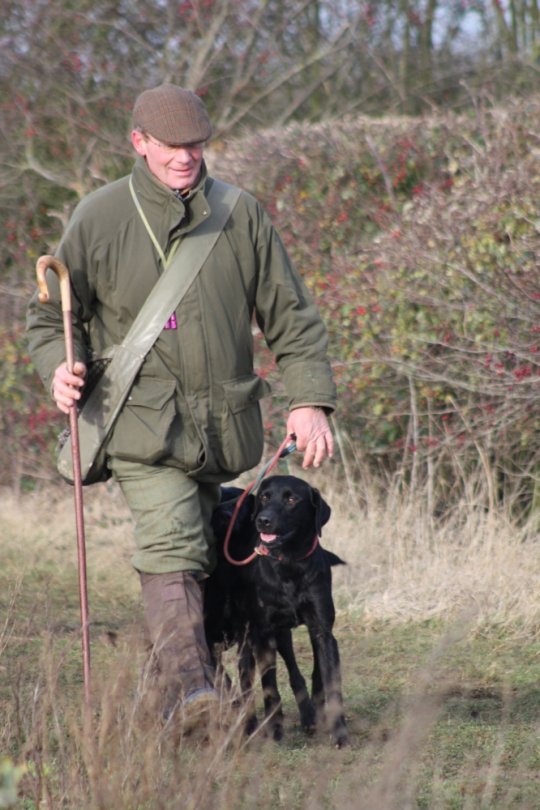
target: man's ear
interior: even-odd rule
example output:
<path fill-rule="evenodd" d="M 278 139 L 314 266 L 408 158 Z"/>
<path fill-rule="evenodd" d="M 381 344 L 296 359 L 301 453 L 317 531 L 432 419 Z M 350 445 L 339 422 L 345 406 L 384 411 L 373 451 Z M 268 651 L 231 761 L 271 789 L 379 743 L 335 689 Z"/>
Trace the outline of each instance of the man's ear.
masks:
<path fill-rule="evenodd" d="M 145 138 L 143 133 L 139 130 L 131 130 L 131 142 L 133 147 L 139 156 L 145 157 L 147 149 L 147 142 Z"/>

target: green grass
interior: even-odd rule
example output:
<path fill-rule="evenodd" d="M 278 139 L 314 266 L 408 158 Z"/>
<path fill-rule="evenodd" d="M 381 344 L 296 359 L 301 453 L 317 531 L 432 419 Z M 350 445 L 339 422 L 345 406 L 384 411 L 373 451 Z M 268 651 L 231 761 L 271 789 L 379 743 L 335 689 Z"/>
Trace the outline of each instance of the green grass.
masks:
<path fill-rule="evenodd" d="M 285 713 L 285 739 L 279 745 L 265 738 L 262 730 L 249 742 L 234 727 L 236 715 L 229 717 L 229 729 L 218 729 L 210 745 L 186 737 L 176 750 L 166 741 L 147 701 L 142 674 L 146 658 L 138 583 L 129 566 L 129 521 L 118 504 L 110 521 L 104 521 L 90 495 L 88 509 L 89 595 L 91 618 L 93 712 L 86 722 L 82 708 L 82 676 L 76 558 L 69 544 L 71 525 L 55 519 L 70 510 L 63 502 L 53 506 L 53 519 L 45 526 L 20 504 L 15 512 L 6 504 L 6 533 L 0 555 L 0 808 L 92 810 L 238 810 L 295 809 L 427 810 L 540 808 L 540 635 L 535 627 L 535 592 L 525 615 L 486 611 L 481 614 L 444 608 L 437 617 L 411 609 L 411 616 L 374 616 L 369 593 L 378 605 L 376 587 L 365 581 L 365 604 L 350 599 L 350 575 L 336 585 L 338 612 L 335 630 L 341 653 L 345 702 L 351 740 L 350 747 L 336 751 L 324 730 L 309 738 L 303 734 L 282 665 L 278 668 Z M 307 678 L 312 668 L 306 629 L 295 630 L 296 651 Z M 367 566 L 366 545 L 362 546 L 362 565 Z M 347 558 L 355 565 L 350 546 Z M 380 546 L 372 554 L 380 560 Z"/>
<path fill-rule="evenodd" d="M 388 624 L 368 628 L 336 625 L 342 655 L 344 690 L 352 746 L 337 752 L 323 731 L 311 739 L 302 733 L 284 672 L 280 670 L 287 731 L 282 744 L 257 739 L 250 745 L 236 739 L 214 761 L 213 788 L 200 807 L 223 806 L 223 768 L 234 767 L 227 790 L 231 808 L 271 808 L 343 807 L 492 808 L 539 808 L 540 772 L 540 684 L 538 678 L 538 644 L 474 636 L 449 645 L 446 623 L 429 621 L 395 626 Z M 65 749 L 72 735 L 84 738 L 79 715 L 81 695 L 81 665 L 78 632 L 50 626 L 46 610 L 33 623 L 33 634 L 23 641 L 12 641 L 3 653 L 1 675 L 3 714 L 9 721 L 3 732 L 2 749 L 17 763 L 25 761 L 32 766 L 20 785 L 24 795 L 15 807 L 30 808 L 40 779 L 53 796 L 61 781 L 56 768 L 80 768 L 79 756 Z M 98 704 L 91 733 L 97 738 L 103 733 L 103 712 L 110 702 L 119 702 L 110 734 L 135 762 L 153 738 L 128 740 L 123 722 L 133 707 L 138 669 L 145 660 L 140 625 L 132 622 L 140 607 L 134 600 L 132 616 L 92 628 L 93 671 Z M 100 753 L 101 781 L 118 784 L 119 752 L 104 747 Z M 201 776 L 201 751 L 187 742 L 178 762 L 184 774 L 190 770 Z M 168 753 L 162 763 L 161 787 L 168 801 L 174 801 L 174 754 Z M 89 808 L 101 806 L 89 784 L 59 806 Z M 311 666 L 303 630 L 298 630 L 297 650 L 307 676 Z M 125 784 L 127 803 L 117 794 L 114 807 L 129 807 L 137 784 Z M 157 794 L 154 802 L 141 807 L 180 807 L 184 805 L 164 804 Z M 104 639 L 108 630 L 120 639 L 114 647 Z M 51 691 L 34 704 L 36 690 Z M 206 772 L 211 764 L 206 750 L 203 760 Z M 43 748 L 47 748 L 47 759 L 40 759 Z M 35 728 L 44 721 L 48 729 Z M 360 795 L 363 804 L 353 804 Z"/>

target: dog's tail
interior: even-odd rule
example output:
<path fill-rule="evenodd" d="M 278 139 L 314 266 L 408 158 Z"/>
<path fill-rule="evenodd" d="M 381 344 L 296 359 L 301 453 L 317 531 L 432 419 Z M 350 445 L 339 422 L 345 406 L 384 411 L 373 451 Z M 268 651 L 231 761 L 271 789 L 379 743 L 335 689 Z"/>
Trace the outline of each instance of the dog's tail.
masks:
<path fill-rule="evenodd" d="M 331 566 L 342 565 L 348 564 L 338 556 L 332 552 L 324 548 L 324 553 L 329 565 Z"/>

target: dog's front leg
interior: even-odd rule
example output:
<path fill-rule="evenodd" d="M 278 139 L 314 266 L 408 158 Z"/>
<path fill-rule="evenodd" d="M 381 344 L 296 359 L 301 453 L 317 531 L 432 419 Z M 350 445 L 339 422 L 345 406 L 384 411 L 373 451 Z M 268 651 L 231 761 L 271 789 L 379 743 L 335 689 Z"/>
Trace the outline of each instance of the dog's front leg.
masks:
<path fill-rule="evenodd" d="M 310 698 L 305 680 L 298 666 L 294 651 L 291 631 L 287 629 L 277 633 L 276 637 L 277 645 L 277 649 L 283 660 L 287 668 L 291 688 L 295 697 L 299 712 L 302 727 L 305 732 L 309 734 L 314 733 L 316 726 L 316 715 L 315 708 Z"/>
<path fill-rule="evenodd" d="M 255 700 L 253 688 L 255 678 L 256 664 L 251 643 L 246 637 L 243 642 L 239 645 L 239 651 L 238 668 L 240 685 L 242 697 L 242 703 L 245 713 L 245 728 L 246 734 L 250 735 L 254 733 L 258 724 Z"/>
<path fill-rule="evenodd" d="M 308 627 L 314 655 L 313 684 L 313 700 L 318 712 L 324 710 L 324 715 L 327 725 L 337 747 L 339 748 L 347 744 L 348 736 L 343 709 L 340 662 L 338 644 L 331 631 L 318 627 Z"/>
<path fill-rule="evenodd" d="M 233 688 L 231 679 L 223 664 L 223 655 L 225 648 L 225 644 L 221 643 L 214 643 L 209 647 L 212 664 L 215 671 L 214 682 L 215 687 L 222 696 L 230 696 Z"/>
<path fill-rule="evenodd" d="M 274 740 L 279 742 L 283 737 L 283 714 L 281 700 L 277 684 L 277 671 L 276 640 L 272 636 L 263 639 L 259 639 L 256 645 L 256 656 L 263 690 L 264 708 L 265 717 Z"/>

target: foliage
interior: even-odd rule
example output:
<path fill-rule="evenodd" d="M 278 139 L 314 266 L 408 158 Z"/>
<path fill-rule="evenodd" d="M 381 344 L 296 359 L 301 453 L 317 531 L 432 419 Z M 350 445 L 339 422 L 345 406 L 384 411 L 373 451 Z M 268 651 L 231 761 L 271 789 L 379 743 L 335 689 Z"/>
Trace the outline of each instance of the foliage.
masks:
<path fill-rule="evenodd" d="M 369 2 L 319 0 L 316 4 L 301 0 L 193 0 L 177 2 L 159 0 L 138 4 L 114 0 L 53 0 L 5 0 L 0 21 L 0 135 L 3 139 L 0 166 L 0 222 L 10 237 L 3 266 L 19 275 L 46 245 L 55 243 L 74 203 L 87 192 L 127 170 L 130 154 L 126 133 L 133 100 L 140 90 L 171 78 L 197 91 L 208 105 L 218 137 L 298 120 L 312 122 L 354 114 L 409 113 L 466 104 L 479 97 L 493 99 L 514 94 L 526 95 L 536 84 L 538 4 L 515 0 L 507 11 L 494 1 L 429 0 Z"/>
<path fill-rule="evenodd" d="M 0 328 L 0 429 L 4 450 L 2 477 L 18 486 L 24 476 L 30 479 L 49 478 L 51 470 L 51 453 L 63 421 L 53 404 L 43 396 L 43 390 L 31 363 L 20 325 Z"/>
<path fill-rule="evenodd" d="M 0 760 L 0 808 L 4 809 L 16 806 L 18 798 L 17 786 L 27 769 L 26 765 L 17 765 L 8 757 L 2 757 Z"/>
<path fill-rule="evenodd" d="M 516 498 L 516 509 L 530 502 L 539 463 L 539 423 L 537 407 L 540 287 L 536 261 L 538 234 L 537 200 L 540 182 L 534 151 L 537 101 L 471 117 L 436 116 L 425 120 L 401 119 L 376 122 L 365 119 L 270 132 L 241 141 L 242 159 L 235 161 L 237 178 L 262 195 L 320 306 L 329 328 L 333 363 L 340 392 L 339 422 L 365 457 L 414 484 L 429 474 L 441 484 L 443 500 L 478 459 L 492 459 L 496 470 L 491 501 L 501 496 Z"/>
<path fill-rule="evenodd" d="M 172 78 L 198 90 L 210 108 L 217 135 L 207 156 L 215 174 L 253 191 L 267 207 L 328 322 L 332 358 L 340 392 L 339 428 L 371 465 L 400 476 L 412 487 L 428 477 L 442 485 L 443 499 L 458 496 L 466 470 L 489 459 L 495 463 L 492 500 L 502 494 L 529 503 L 538 469 L 538 425 L 533 392 L 538 380 L 538 279 L 535 270 L 538 185 L 536 123 L 539 99 L 527 96 L 525 68 L 535 70 L 537 3 L 456 2 L 304 3 L 205 0 L 183 3 L 42 2 L 7 2 L 0 24 L 0 133 L 3 137 L 0 167 L 0 225 L 4 231 L 0 310 L 2 359 L 1 426 L 8 448 L 2 480 L 20 482 L 21 476 L 47 476 L 57 423 L 26 360 L 22 335 L 25 305 L 35 285 L 31 268 L 40 254 L 53 251 L 75 202 L 90 190 L 128 171 L 131 159 L 125 134 L 133 98 L 142 87 Z M 268 416 L 269 433 L 281 430 L 283 401 L 278 398 Z M 436 111 L 436 105 L 463 104 L 465 92 L 469 111 L 460 116 Z M 482 49 L 473 50 L 466 36 L 472 25 L 484 33 Z M 276 376 L 258 334 L 261 373 Z M 500 110 L 491 104 L 499 90 L 513 94 Z M 358 110 L 387 112 L 384 119 L 358 117 Z M 391 115 L 393 111 L 425 111 L 422 119 Z"/>

